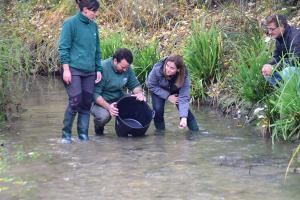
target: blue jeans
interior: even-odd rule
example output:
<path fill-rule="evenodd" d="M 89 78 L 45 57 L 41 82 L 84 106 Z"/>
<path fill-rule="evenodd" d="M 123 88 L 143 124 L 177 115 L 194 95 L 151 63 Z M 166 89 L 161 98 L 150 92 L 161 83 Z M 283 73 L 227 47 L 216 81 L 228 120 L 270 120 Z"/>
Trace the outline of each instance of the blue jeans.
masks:
<path fill-rule="evenodd" d="M 267 81 L 273 86 L 276 86 L 277 83 L 283 80 L 288 80 L 296 70 L 296 67 L 287 67 L 282 70 L 281 74 L 276 71 L 272 74 L 274 75 L 268 76 L 264 76 Z"/>

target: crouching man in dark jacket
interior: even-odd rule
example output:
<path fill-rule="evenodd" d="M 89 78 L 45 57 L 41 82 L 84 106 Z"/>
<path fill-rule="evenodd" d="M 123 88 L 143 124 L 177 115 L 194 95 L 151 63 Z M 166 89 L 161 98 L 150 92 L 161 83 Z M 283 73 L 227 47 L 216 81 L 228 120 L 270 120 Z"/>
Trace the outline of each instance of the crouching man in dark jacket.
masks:
<path fill-rule="evenodd" d="M 283 15 L 276 14 L 269 16 L 266 20 L 267 29 L 268 33 L 272 38 L 276 40 L 276 45 L 272 59 L 268 63 L 263 65 L 262 72 L 263 75 L 273 86 L 277 84 L 277 82 L 283 79 L 288 79 L 296 70 L 296 66 L 300 59 L 300 30 L 293 27 L 288 24 L 286 19 Z M 275 70 L 282 70 L 281 75 Z"/>

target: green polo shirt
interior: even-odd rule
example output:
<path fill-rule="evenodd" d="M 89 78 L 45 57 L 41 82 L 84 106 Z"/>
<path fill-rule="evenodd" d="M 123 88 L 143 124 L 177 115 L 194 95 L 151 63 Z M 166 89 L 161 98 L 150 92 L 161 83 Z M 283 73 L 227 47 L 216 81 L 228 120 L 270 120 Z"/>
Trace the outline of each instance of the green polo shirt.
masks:
<path fill-rule="evenodd" d="M 99 96 L 102 96 L 107 102 L 111 103 L 117 99 L 121 98 L 124 94 L 123 92 L 125 88 L 132 90 L 137 87 L 141 85 L 140 84 L 135 75 L 131 67 L 129 67 L 127 71 L 123 72 L 117 72 L 116 67 L 113 62 L 113 58 L 109 58 L 107 59 L 102 61 L 101 63 L 103 67 L 102 76 L 102 80 L 97 84 L 96 84 L 94 92 L 94 98 L 95 102 L 96 100 Z"/>

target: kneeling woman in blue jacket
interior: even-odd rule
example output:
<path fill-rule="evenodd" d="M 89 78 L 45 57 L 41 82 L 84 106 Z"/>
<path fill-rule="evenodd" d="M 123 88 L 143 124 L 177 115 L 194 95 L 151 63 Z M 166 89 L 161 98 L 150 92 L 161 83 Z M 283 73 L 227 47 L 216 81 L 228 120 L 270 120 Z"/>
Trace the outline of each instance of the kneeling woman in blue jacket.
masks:
<path fill-rule="evenodd" d="M 188 127 L 192 131 L 198 131 L 199 129 L 195 118 L 189 109 L 190 91 L 190 79 L 185 65 L 181 56 L 177 55 L 172 55 L 163 59 L 159 62 L 154 65 L 148 77 L 147 82 L 147 86 L 151 93 L 153 108 L 155 112 L 154 123 L 157 130 L 160 131 L 165 129 L 164 116 L 164 108 L 166 100 L 176 105 L 179 111 L 180 120 L 179 124 L 179 128 L 184 128 Z"/>

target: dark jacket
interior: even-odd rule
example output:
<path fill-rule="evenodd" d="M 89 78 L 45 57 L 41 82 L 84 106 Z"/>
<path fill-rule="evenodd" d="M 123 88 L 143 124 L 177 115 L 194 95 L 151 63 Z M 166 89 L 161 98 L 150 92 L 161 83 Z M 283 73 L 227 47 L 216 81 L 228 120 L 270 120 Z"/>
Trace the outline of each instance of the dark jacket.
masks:
<path fill-rule="evenodd" d="M 284 58 L 284 62 L 293 65 L 293 63 L 291 63 L 293 58 L 300 60 L 300 30 L 295 28 L 288 25 L 287 26 L 282 36 L 278 38 L 276 38 L 276 46 L 273 55 L 272 59 L 268 62 L 269 64 L 274 65 L 278 63 Z"/>
<path fill-rule="evenodd" d="M 167 99 L 171 94 L 173 94 L 177 93 L 179 98 L 179 113 L 180 117 L 187 117 L 188 115 L 189 104 L 190 96 L 190 78 L 187 72 L 185 75 L 184 85 L 180 88 L 175 87 L 175 80 L 176 82 L 177 75 L 176 75 L 172 78 L 170 80 L 166 79 L 163 72 L 163 68 L 166 58 L 165 58 L 160 61 L 154 65 L 146 81 L 148 89 L 153 93 L 163 99 Z"/>

